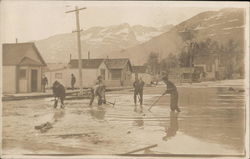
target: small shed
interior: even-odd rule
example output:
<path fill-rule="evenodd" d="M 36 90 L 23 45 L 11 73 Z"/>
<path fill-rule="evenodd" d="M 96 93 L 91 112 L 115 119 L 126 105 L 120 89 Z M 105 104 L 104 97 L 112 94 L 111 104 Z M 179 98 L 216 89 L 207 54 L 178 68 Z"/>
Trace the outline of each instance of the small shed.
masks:
<path fill-rule="evenodd" d="M 194 67 L 203 67 L 204 73 L 205 73 L 205 77 L 204 78 L 208 80 L 216 79 L 218 75 L 219 73 L 220 75 L 219 61 L 220 63 L 219 58 L 220 57 L 214 54 L 212 54 L 210 55 L 203 55 L 195 56 L 194 61 Z"/>
<path fill-rule="evenodd" d="M 127 58 L 120 58 L 118 59 L 105 59 L 105 63 L 109 69 L 108 80 L 106 81 L 107 85 L 112 86 L 127 86 L 132 84 L 132 68 L 130 60 Z"/>
<path fill-rule="evenodd" d="M 193 75 L 195 68 L 193 67 L 177 67 L 179 68 L 174 68 L 170 69 L 169 73 L 168 71 L 168 76 L 169 80 L 174 82 L 177 83 L 181 83 L 192 82 Z"/>
<path fill-rule="evenodd" d="M 41 92 L 41 85 L 42 71 L 44 67 L 45 69 L 46 64 L 34 43 L 15 43 L 11 44 L 3 44 L 3 93 L 20 93 L 37 92 Z"/>

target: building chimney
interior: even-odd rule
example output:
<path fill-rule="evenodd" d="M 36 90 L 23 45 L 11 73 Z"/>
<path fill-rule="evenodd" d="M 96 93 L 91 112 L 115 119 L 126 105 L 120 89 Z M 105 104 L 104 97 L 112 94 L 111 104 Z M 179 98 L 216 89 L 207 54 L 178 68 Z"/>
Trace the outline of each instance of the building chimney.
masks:
<path fill-rule="evenodd" d="M 109 56 L 107 56 L 107 59 L 109 59 Z"/>
<path fill-rule="evenodd" d="M 18 43 L 18 39 L 16 37 L 16 43 Z"/>
<path fill-rule="evenodd" d="M 71 53 L 70 56 L 70 62 L 72 58 L 72 57 Z"/>
<path fill-rule="evenodd" d="M 88 59 L 90 59 L 90 51 L 88 51 Z"/>

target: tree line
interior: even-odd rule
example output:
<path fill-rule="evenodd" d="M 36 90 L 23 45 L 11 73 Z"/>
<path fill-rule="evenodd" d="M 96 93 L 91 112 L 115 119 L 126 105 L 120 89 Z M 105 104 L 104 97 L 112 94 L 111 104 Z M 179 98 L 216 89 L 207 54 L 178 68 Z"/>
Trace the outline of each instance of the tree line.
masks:
<path fill-rule="evenodd" d="M 208 38 L 205 40 L 197 42 L 193 40 L 193 34 L 188 34 L 185 38 L 186 45 L 180 53 L 176 54 L 170 53 L 166 58 L 160 59 L 160 54 L 157 52 L 153 52 L 153 51 L 149 54 L 147 62 L 145 64 L 149 69 L 149 73 L 153 75 L 158 74 L 163 71 L 168 72 L 170 69 L 178 67 L 194 67 L 194 59 L 199 56 L 206 55 L 210 56 L 215 55 L 219 56 L 220 66 L 224 68 L 224 75 L 225 79 L 231 79 L 234 73 L 238 73 L 243 76 L 244 72 L 244 51 L 240 46 L 238 42 L 231 39 L 226 42 L 227 43 L 222 44 L 217 41 Z"/>

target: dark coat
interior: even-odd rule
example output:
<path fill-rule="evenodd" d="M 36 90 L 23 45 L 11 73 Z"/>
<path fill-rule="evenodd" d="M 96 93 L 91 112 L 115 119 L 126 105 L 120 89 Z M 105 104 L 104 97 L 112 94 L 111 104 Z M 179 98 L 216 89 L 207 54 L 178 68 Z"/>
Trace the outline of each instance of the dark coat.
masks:
<path fill-rule="evenodd" d="M 137 80 L 133 83 L 134 91 L 137 92 L 142 92 L 143 91 L 144 83 L 145 82 Z"/>
<path fill-rule="evenodd" d="M 169 94 L 171 95 L 170 100 L 171 100 L 170 105 L 171 109 L 174 109 L 178 107 L 178 92 L 176 86 L 171 81 L 167 80 L 164 81 L 167 86 L 167 91 L 166 89 L 165 94 Z"/>
<path fill-rule="evenodd" d="M 76 80 L 75 76 L 72 76 L 71 79 L 71 84 L 75 84 Z"/>
<path fill-rule="evenodd" d="M 52 90 L 53 88 L 53 95 L 56 97 L 64 98 L 66 96 L 65 91 L 65 89 L 63 85 L 56 81 L 57 82 L 54 82 L 53 86 Z"/>
<path fill-rule="evenodd" d="M 42 80 L 41 84 L 42 82 L 42 85 L 48 85 L 48 81 L 47 77 L 43 77 Z"/>

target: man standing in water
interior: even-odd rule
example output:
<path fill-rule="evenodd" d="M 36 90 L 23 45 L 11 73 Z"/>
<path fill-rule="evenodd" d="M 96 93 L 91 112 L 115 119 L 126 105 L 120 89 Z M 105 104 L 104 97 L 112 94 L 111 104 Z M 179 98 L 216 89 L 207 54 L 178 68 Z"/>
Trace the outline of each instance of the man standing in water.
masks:
<path fill-rule="evenodd" d="M 134 111 L 138 110 L 137 109 L 137 97 L 139 97 L 139 99 L 141 111 L 142 113 L 143 107 L 142 109 L 143 97 L 143 92 L 144 82 L 141 77 L 139 81 L 138 78 L 136 78 L 134 84 L 133 82 L 134 92 L 134 100 L 135 106 Z"/>
<path fill-rule="evenodd" d="M 162 79 L 165 84 L 167 85 L 167 89 L 163 94 L 163 95 L 168 94 L 170 94 L 170 105 L 171 111 L 175 111 L 176 110 L 178 112 L 180 112 L 180 110 L 178 106 L 178 94 L 176 86 L 170 81 L 169 80 L 167 75 L 165 74 Z"/>
<path fill-rule="evenodd" d="M 74 86 L 76 82 L 76 78 L 75 78 L 74 74 L 71 74 L 71 89 L 74 90 Z"/>
<path fill-rule="evenodd" d="M 64 86 L 57 81 L 56 80 L 53 84 L 53 89 L 52 87 L 53 93 L 53 94 L 55 98 L 54 108 L 57 108 L 58 101 L 60 98 L 61 104 L 61 108 L 64 108 L 64 100 L 66 95 Z"/>
<path fill-rule="evenodd" d="M 48 85 L 48 80 L 46 76 L 44 75 L 43 74 L 41 85 L 42 83 L 42 92 L 45 92 L 46 90 L 46 85 Z"/>
<path fill-rule="evenodd" d="M 104 82 L 103 84 L 102 76 L 98 76 L 97 81 L 96 83 L 95 81 L 95 85 L 91 90 L 91 97 L 90 101 L 89 106 L 92 106 L 92 104 L 96 95 L 98 98 L 98 105 L 106 104 L 105 90 L 106 88 Z"/>

